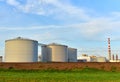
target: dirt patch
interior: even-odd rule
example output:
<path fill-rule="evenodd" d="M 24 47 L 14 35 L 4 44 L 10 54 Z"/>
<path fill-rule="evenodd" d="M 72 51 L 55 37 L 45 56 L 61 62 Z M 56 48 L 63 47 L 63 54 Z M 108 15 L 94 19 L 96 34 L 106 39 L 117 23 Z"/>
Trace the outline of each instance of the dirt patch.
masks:
<path fill-rule="evenodd" d="M 80 62 L 76 63 L 63 63 L 55 62 L 57 63 L 53 62 L 55 63 L 0 63 L 0 68 L 11 69 L 18 69 L 33 70 L 41 70 L 50 69 L 65 70 L 79 69 L 88 68 L 93 68 L 109 71 L 120 71 L 120 63 L 101 63 L 93 62 L 95 63 L 90 62 L 84 63 L 78 63 Z"/>

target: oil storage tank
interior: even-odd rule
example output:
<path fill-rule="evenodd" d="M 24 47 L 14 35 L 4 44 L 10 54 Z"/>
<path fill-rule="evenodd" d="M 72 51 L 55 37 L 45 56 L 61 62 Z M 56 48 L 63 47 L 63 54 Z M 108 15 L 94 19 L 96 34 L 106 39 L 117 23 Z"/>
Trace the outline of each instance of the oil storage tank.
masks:
<path fill-rule="evenodd" d="M 41 57 L 41 61 L 44 62 L 50 62 L 50 54 L 48 54 L 48 46 L 47 45 L 43 45 L 42 47 L 41 45 L 41 55 L 42 53 Z"/>
<path fill-rule="evenodd" d="M 38 41 L 29 39 L 25 39 L 20 37 L 17 38 L 8 40 L 5 41 L 5 62 L 37 62 L 38 52 Z"/>
<path fill-rule="evenodd" d="M 77 49 L 73 48 L 68 48 L 68 62 L 77 62 Z"/>
<path fill-rule="evenodd" d="M 50 44 L 47 46 L 48 50 L 48 55 L 50 59 L 49 60 L 49 61 L 54 62 L 68 62 L 68 47 L 65 45 L 63 45 L 59 44 L 54 43 Z"/>

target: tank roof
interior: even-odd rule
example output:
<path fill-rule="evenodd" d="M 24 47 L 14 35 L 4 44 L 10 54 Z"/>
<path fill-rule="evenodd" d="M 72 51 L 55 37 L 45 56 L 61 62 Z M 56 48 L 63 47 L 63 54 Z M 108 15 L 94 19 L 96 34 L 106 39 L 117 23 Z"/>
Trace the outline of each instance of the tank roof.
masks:
<path fill-rule="evenodd" d="M 68 47 L 68 49 L 69 49 L 78 50 L 75 48 Z"/>
<path fill-rule="evenodd" d="M 17 37 L 17 38 L 6 40 L 5 41 L 5 42 L 9 41 L 18 40 L 27 40 L 32 41 L 36 41 L 38 40 L 34 40 L 21 37 Z"/>
<path fill-rule="evenodd" d="M 51 43 L 47 45 L 50 46 L 66 46 L 67 48 L 67 45 L 64 45 L 56 43 Z"/>

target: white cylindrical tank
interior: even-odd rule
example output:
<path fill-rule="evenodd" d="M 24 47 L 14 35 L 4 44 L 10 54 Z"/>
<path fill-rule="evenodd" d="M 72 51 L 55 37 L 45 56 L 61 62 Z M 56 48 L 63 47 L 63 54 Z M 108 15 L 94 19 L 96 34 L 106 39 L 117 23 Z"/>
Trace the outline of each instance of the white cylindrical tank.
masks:
<path fill-rule="evenodd" d="M 1 55 L 0 57 L 0 62 L 2 62 L 2 58 L 3 59 Z"/>
<path fill-rule="evenodd" d="M 5 43 L 5 62 L 37 62 L 38 54 L 38 41 L 34 40 L 26 39 L 24 39 L 20 37 L 19 37 L 15 39 L 6 40 Z"/>
<path fill-rule="evenodd" d="M 77 62 L 77 49 L 73 48 L 68 48 L 68 62 Z"/>
<path fill-rule="evenodd" d="M 66 45 L 62 45 L 54 43 L 52 44 L 50 44 L 46 47 L 48 47 L 48 56 L 50 57 L 50 61 L 53 62 L 68 62 L 68 47 Z"/>

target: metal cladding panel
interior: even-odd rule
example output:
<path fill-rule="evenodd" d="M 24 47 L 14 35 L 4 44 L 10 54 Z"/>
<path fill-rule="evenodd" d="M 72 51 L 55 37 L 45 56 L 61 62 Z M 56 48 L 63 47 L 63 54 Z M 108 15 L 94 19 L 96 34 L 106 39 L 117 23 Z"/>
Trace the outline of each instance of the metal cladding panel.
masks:
<path fill-rule="evenodd" d="M 38 42 L 33 40 L 29 40 L 19 39 L 17 40 L 9 40 L 5 42 L 5 62 L 37 62 L 38 52 Z"/>
<path fill-rule="evenodd" d="M 57 45 L 49 45 L 48 48 L 48 54 L 50 58 L 50 61 L 53 62 L 68 62 L 68 50 L 67 46 Z"/>
<path fill-rule="evenodd" d="M 72 48 L 68 48 L 68 61 L 71 62 L 77 62 L 77 49 Z"/>

